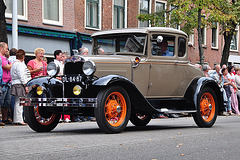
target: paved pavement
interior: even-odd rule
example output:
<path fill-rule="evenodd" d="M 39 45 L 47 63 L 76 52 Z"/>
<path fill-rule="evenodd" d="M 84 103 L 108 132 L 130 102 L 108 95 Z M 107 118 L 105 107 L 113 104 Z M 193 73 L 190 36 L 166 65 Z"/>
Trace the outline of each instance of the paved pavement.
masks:
<path fill-rule="evenodd" d="M 147 127 L 136 127 L 129 123 L 125 131 L 119 134 L 106 134 L 101 131 L 95 122 L 69 123 L 60 123 L 52 132 L 44 133 L 37 133 L 33 131 L 27 126 L 8 126 L 0 127 L 0 142 L 1 150 L 0 159 L 48 159 L 85 159 L 102 159 L 106 160 L 131 159 L 157 160 L 164 159 L 204 159 L 208 160 L 223 159 L 239 159 L 240 129 L 240 116 L 228 116 L 230 117 L 219 116 L 216 123 L 212 128 L 198 128 L 191 117 L 174 119 L 155 119 L 151 121 Z"/>

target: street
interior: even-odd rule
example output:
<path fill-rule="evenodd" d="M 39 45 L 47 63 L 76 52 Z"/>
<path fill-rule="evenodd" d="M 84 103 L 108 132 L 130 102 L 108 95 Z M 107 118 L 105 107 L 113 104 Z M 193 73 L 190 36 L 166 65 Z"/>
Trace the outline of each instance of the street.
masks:
<path fill-rule="evenodd" d="M 128 126 L 124 132 L 119 134 L 105 134 L 99 129 L 96 122 L 66 123 L 60 123 L 52 132 L 46 133 L 36 133 L 27 126 L 5 126 L 0 128 L 0 144 L 1 150 L 0 159 L 48 159 L 89 159 L 102 159 L 106 160 L 131 159 L 157 160 L 164 159 L 197 159 L 202 160 L 229 159 L 233 160 L 239 158 L 240 130 L 240 116 L 219 116 L 215 124 L 212 128 L 198 128 L 191 117 L 186 117 L 174 119 L 173 118 L 165 119 L 154 119 L 145 127 L 135 127 L 129 121 Z"/>

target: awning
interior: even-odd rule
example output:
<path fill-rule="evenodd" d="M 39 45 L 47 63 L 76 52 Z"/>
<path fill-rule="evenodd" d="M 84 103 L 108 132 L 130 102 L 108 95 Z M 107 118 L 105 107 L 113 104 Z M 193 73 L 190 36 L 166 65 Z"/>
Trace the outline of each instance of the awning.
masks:
<path fill-rule="evenodd" d="M 229 55 L 229 57 L 228 62 L 239 63 L 240 63 L 240 56 L 234 55 Z"/>
<path fill-rule="evenodd" d="M 75 33 L 66 33 L 58 31 L 49 31 L 37 29 L 32 28 L 22 27 L 19 26 L 18 28 L 18 32 L 20 33 L 24 33 L 34 35 L 45 36 L 50 37 L 65 38 L 69 39 L 73 39 L 77 37 Z M 12 31 L 12 27 L 11 25 L 7 25 L 7 29 L 8 31 Z"/>

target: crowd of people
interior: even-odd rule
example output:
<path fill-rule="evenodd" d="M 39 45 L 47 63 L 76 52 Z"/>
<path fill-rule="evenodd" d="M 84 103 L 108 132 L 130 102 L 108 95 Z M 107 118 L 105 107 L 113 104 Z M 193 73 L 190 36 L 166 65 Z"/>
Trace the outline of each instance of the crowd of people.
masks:
<path fill-rule="evenodd" d="M 36 48 L 34 52 L 35 58 L 31 60 L 26 64 L 25 59 L 25 51 L 21 49 L 17 49 L 13 48 L 9 51 L 8 44 L 4 42 L 0 42 L 0 65 L 3 67 L 0 67 L 0 103 L 1 111 L 0 126 L 5 126 L 3 125 L 8 124 L 27 125 L 24 121 L 23 114 L 23 107 L 19 105 L 19 97 L 24 97 L 32 89 L 26 86 L 26 85 L 29 80 L 35 77 L 42 76 L 47 76 L 47 59 L 44 55 L 46 51 L 42 48 Z M 69 58 L 70 54 L 67 52 L 63 52 L 60 50 L 54 50 L 54 62 L 60 66 L 60 71 L 57 76 L 63 75 L 63 67 L 65 60 Z M 62 115 L 61 121 L 67 122 L 71 122 L 71 119 L 74 120 L 70 115 Z M 87 55 L 89 49 L 85 48 L 78 49 L 82 55 Z M 93 117 L 79 117 L 78 115 L 75 119 L 89 120 L 93 119 Z"/>
<path fill-rule="evenodd" d="M 206 77 L 209 77 L 214 79 L 218 84 L 222 90 L 223 94 L 223 97 L 225 105 L 225 112 L 224 110 L 221 114 L 226 116 L 227 115 L 240 115 L 239 111 L 240 101 L 240 70 L 239 66 L 236 65 L 235 67 L 233 66 L 222 65 L 222 67 L 218 64 L 216 64 L 213 71 L 208 65 L 204 65 L 203 64 L 202 69 L 200 65 L 196 65 L 196 67 L 199 67 L 204 73 Z"/>

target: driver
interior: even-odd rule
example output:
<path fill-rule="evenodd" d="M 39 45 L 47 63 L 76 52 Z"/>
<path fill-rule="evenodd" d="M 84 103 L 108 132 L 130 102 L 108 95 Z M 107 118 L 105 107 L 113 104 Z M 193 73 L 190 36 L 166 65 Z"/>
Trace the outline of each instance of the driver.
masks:
<path fill-rule="evenodd" d="M 173 56 L 173 52 L 169 51 L 168 47 L 167 49 L 168 46 L 168 42 L 165 40 L 163 40 L 160 44 L 158 40 L 157 39 L 157 46 L 161 47 L 161 56 Z"/>

